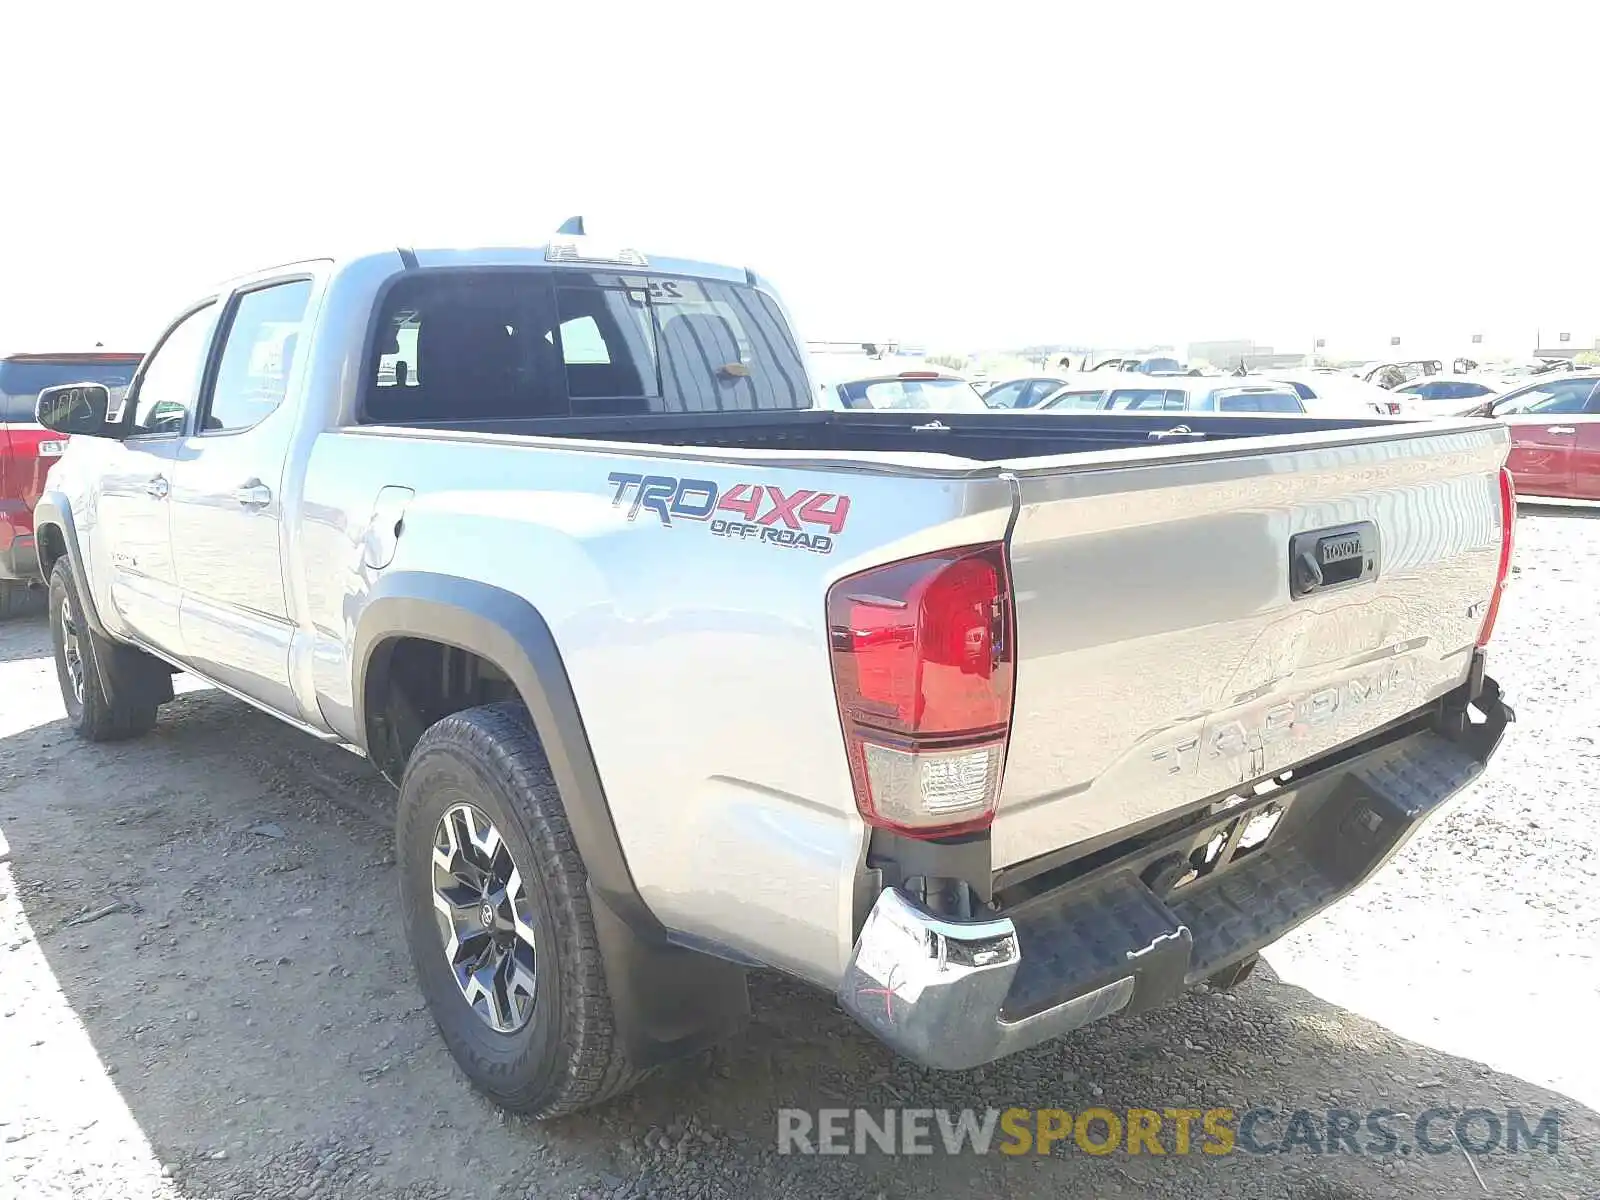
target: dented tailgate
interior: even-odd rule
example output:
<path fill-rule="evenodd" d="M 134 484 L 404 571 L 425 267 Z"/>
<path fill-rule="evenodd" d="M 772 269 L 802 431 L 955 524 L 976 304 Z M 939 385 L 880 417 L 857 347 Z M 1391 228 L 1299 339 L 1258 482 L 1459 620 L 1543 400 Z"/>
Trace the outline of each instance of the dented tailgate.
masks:
<path fill-rule="evenodd" d="M 1021 501 L 1010 544 L 1017 613 L 1017 674 L 1012 737 L 991 846 L 997 869 L 1155 817 L 1330 751 L 1438 697 L 1464 680 L 1496 578 L 1500 540 L 1499 470 L 1509 448 L 1506 432 L 1495 425 L 1455 422 L 1326 435 L 1114 452 L 1049 465 L 1035 460 L 1013 464 Z"/>

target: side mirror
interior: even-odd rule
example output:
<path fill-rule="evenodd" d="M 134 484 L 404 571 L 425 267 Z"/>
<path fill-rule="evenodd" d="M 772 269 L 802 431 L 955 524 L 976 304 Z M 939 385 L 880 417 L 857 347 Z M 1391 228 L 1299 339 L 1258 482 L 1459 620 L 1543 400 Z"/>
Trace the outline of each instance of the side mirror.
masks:
<path fill-rule="evenodd" d="M 121 426 L 108 424 L 107 418 L 110 402 L 110 391 L 105 385 L 90 382 L 49 387 L 39 393 L 35 408 L 36 422 L 52 431 L 73 436 L 107 437 L 121 439 Z"/>

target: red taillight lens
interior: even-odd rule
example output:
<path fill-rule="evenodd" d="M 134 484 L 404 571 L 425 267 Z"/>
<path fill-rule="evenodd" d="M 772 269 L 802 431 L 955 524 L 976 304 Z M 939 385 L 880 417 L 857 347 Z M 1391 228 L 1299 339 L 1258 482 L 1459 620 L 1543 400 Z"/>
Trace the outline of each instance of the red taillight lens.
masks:
<path fill-rule="evenodd" d="M 1495 584 L 1477 643 L 1480 648 L 1487 646 L 1493 634 L 1504 590 L 1508 583 L 1513 552 L 1516 509 L 1514 482 L 1509 469 L 1501 468 L 1499 481 L 1501 532 L 1501 543 Z"/>
<path fill-rule="evenodd" d="M 1014 661 L 1011 639 L 1013 616 L 1003 547 L 999 544 L 948 551 L 898 562 L 841 580 L 830 589 L 827 604 L 834 681 L 859 812 L 868 823 L 922 837 L 940 836 L 982 828 L 991 822 L 1000 787 L 1011 715 Z"/>
<path fill-rule="evenodd" d="M 1401 413 L 1401 407 L 1400 403 L 1392 401 L 1388 401 L 1384 402 L 1388 415 L 1397 415 Z"/>

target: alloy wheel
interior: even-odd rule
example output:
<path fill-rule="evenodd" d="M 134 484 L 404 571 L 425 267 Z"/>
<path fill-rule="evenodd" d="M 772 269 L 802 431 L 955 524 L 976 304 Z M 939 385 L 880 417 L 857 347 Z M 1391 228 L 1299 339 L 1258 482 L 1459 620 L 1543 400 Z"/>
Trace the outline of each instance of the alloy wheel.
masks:
<path fill-rule="evenodd" d="M 521 873 L 499 831 L 483 811 L 470 804 L 456 804 L 445 811 L 436 826 L 432 857 L 433 902 L 444 954 L 465 1000 L 482 1021 L 498 1033 L 511 1034 L 523 1028 L 533 1015 L 537 983 L 537 962 L 532 903 Z"/>

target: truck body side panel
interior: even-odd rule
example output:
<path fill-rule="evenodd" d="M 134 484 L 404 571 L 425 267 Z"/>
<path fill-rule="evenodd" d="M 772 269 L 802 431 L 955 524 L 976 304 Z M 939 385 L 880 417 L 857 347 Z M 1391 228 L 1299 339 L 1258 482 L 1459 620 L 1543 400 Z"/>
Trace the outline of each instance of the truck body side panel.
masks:
<path fill-rule="evenodd" d="M 823 598 L 832 580 L 872 565 L 956 544 L 1001 540 L 1011 519 L 1014 491 L 1008 481 L 911 480 L 893 475 L 638 457 L 436 434 L 348 431 L 319 437 L 307 468 L 299 531 L 316 702 L 325 723 L 358 744 L 352 681 L 360 671 L 347 654 L 379 572 L 364 563 L 374 499 L 388 485 L 414 488 L 386 573 L 416 571 L 463 575 L 526 598 L 549 625 L 571 683 L 627 861 L 644 902 L 666 928 L 700 944 L 722 947 L 829 985 L 840 977 L 854 939 L 856 884 L 864 861 L 865 831 L 854 804 L 832 684 Z M 770 490 L 849 498 L 840 530 L 802 521 L 802 532 L 831 538 L 828 551 L 712 532 L 715 520 L 789 531 L 784 517 L 760 524 L 773 505 Z M 753 520 L 725 507 L 704 518 L 672 513 L 671 498 L 686 477 L 681 510 L 704 512 L 711 485 L 719 500 L 761 498 Z M 667 515 L 636 502 L 642 482 L 666 478 Z"/>

